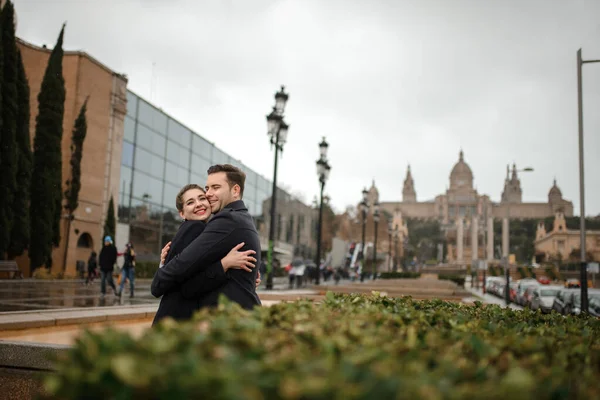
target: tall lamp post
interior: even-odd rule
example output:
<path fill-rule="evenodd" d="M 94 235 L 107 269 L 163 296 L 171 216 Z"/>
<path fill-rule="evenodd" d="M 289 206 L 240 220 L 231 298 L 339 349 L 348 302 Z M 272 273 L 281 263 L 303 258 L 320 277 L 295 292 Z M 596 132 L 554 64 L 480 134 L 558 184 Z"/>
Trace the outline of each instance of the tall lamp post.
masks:
<path fill-rule="evenodd" d="M 379 208 L 379 203 L 375 202 L 373 205 L 374 213 L 374 245 L 373 258 L 372 275 L 372 279 L 375 280 L 377 272 L 377 244 L 378 224 L 380 219 Z"/>
<path fill-rule="evenodd" d="M 577 52 L 577 72 L 578 94 L 578 128 L 579 150 L 579 173 L 580 195 L 580 257 L 581 261 L 580 270 L 581 294 L 581 310 L 584 314 L 588 312 L 588 292 L 587 273 L 586 250 L 585 215 L 585 195 L 584 172 L 583 125 L 583 111 L 582 78 L 582 65 L 588 63 L 598 63 L 600 60 L 582 60 L 581 48 Z"/>
<path fill-rule="evenodd" d="M 505 270 L 505 277 L 506 281 L 505 290 L 505 301 L 507 308 L 510 303 L 510 270 L 509 266 L 510 240 L 510 201 L 507 201 L 507 208 L 506 217 L 503 222 L 505 231 L 506 239 L 506 246 L 503 246 L 503 258 Z M 532 172 L 535 170 L 531 167 L 527 167 L 520 170 L 516 170 L 517 173 L 522 172 Z"/>
<path fill-rule="evenodd" d="M 280 91 L 275 94 L 275 105 L 271 113 L 267 117 L 268 133 L 271 145 L 275 147 L 274 164 L 270 213 L 269 244 L 267 257 L 268 261 L 267 270 L 267 282 L 266 286 L 267 290 L 273 289 L 273 256 L 275 233 L 276 211 L 277 180 L 278 154 L 283 151 L 283 147 L 286 141 L 289 127 L 283 120 L 283 114 L 289 95 L 284 92 L 284 86 L 281 86 Z"/>
<path fill-rule="evenodd" d="M 323 193 L 326 181 L 327 181 L 331 167 L 328 162 L 327 157 L 328 144 L 323 136 L 323 139 L 319 145 L 320 153 L 320 158 L 316 161 L 318 175 L 320 184 L 320 192 L 319 215 L 318 221 L 317 244 L 317 251 L 315 263 L 317 267 L 315 284 L 320 285 L 320 269 L 322 237 L 323 221 L 323 205 L 324 201 Z"/>
<path fill-rule="evenodd" d="M 388 224 L 388 272 L 392 272 L 392 243 L 393 225 L 393 221 L 389 221 Z"/>
<path fill-rule="evenodd" d="M 360 258 L 362 267 L 361 272 L 361 276 L 360 278 L 362 282 L 364 279 L 364 268 L 365 246 L 365 237 L 366 221 L 368 209 L 368 192 L 365 187 L 362 192 L 362 202 L 360 203 L 360 207 L 362 215 L 362 234 L 361 245 Z"/>

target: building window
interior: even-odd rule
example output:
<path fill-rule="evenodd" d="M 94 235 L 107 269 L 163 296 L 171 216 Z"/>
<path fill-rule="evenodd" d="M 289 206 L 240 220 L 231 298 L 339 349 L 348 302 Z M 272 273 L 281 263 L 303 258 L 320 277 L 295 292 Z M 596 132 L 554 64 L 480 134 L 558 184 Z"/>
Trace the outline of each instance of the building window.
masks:
<path fill-rule="evenodd" d="M 138 98 L 136 95 L 129 91 L 128 90 L 126 94 L 127 102 L 127 113 L 130 117 L 135 118 L 137 109 Z"/>
<path fill-rule="evenodd" d="M 138 121 L 141 122 L 148 127 L 164 135 L 166 134 L 167 126 L 167 119 L 166 115 L 152 106 L 145 102 L 142 99 L 139 103 L 138 116 Z"/>
<path fill-rule="evenodd" d="M 210 143 L 198 135 L 196 134 L 192 136 L 192 149 L 194 153 L 203 157 L 208 160 L 212 160 L 212 150 L 214 146 Z"/>
<path fill-rule="evenodd" d="M 134 164 L 136 170 L 142 171 L 155 177 L 161 179 L 164 177 L 164 160 L 160 157 L 140 148 L 137 148 L 135 160 Z"/>
<path fill-rule="evenodd" d="M 145 125 L 138 124 L 137 138 L 136 144 L 141 147 L 147 150 L 152 152 L 157 155 L 164 157 L 165 151 L 166 139 L 162 136 L 150 129 L 144 126 Z"/>
<path fill-rule="evenodd" d="M 186 128 L 175 120 L 169 119 L 168 124 L 168 138 L 174 141 L 187 148 L 191 146 L 190 139 L 191 141 L 191 132 Z"/>
<path fill-rule="evenodd" d="M 565 249 L 565 241 L 563 240 L 558 240 L 557 243 L 557 248 L 559 252 L 563 252 Z"/>
<path fill-rule="evenodd" d="M 135 142 L 135 120 L 131 118 L 128 116 L 126 116 L 124 122 L 124 139 L 125 139 L 131 142 Z"/>
<path fill-rule="evenodd" d="M 122 156 L 122 160 L 121 164 L 128 167 L 132 167 L 133 165 L 133 160 L 134 148 L 133 144 L 126 141 L 123 141 Z"/>
<path fill-rule="evenodd" d="M 88 233 L 82 233 L 79 237 L 77 243 L 77 247 L 80 248 L 93 248 L 93 241 L 91 235 Z"/>

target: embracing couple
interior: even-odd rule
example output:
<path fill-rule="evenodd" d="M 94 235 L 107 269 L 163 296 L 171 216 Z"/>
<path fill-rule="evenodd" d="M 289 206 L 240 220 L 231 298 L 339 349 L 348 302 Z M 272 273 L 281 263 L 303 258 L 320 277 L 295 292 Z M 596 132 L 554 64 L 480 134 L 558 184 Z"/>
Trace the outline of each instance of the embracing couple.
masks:
<path fill-rule="evenodd" d="M 260 281 L 255 265 L 260 263 L 261 250 L 259 237 L 252 218 L 242 200 L 245 181 L 245 173 L 235 166 L 226 164 L 212 166 L 207 170 L 208 176 L 205 189 L 193 184 L 185 186 L 177 195 L 176 206 L 184 221 L 173 239 L 163 250 L 161 257 L 161 264 L 154 277 L 151 287 L 152 296 L 163 297 L 152 325 L 167 317 L 182 320 L 190 319 L 195 311 L 201 308 L 217 306 L 220 293 L 248 310 L 261 303 L 256 293 L 256 286 Z"/>

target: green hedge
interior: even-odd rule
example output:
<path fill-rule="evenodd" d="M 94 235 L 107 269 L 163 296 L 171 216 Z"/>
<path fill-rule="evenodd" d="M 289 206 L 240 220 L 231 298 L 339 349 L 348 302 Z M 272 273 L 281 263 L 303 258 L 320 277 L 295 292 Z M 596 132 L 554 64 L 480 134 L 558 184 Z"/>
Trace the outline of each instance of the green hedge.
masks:
<path fill-rule="evenodd" d="M 178 324 L 169 319 L 135 339 L 125 331 L 84 332 L 72 349 L 56 363 L 57 371 L 46 376 L 45 387 L 50 397 L 61 399 L 223 399 L 498 399 L 543 399 L 600 398 L 600 321 L 589 317 L 564 317 L 555 313 L 546 315 L 528 310 L 519 311 L 478 303 L 467 305 L 436 300 L 416 301 L 409 298 L 388 298 L 375 293 L 371 296 L 333 294 L 329 291 L 323 304 L 302 301 L 258 308 L 251 312 L 222 301 L 218 309 L 200 311 L 191 322 Z"/>
<path fill-rule="evenodd" d="M 455 283 L 460 287 L 464 287 L 465 280 L 465 276 L 453 275 L 438 275 L 438 279 L 441 280 L 449 280 Z"/>
<path fill-rule="evenodd" d="M 380 279 L 416 279 L 420 277 L 422 273 L 414 272 L 384 272 L 380 274 Z"/>
<path fill-rule="evenodd" d="M 144 278 L 151 279 L 155 276 L 156 271 L 159 267 L 159 263 L 157 262 L 146 261 L 144 262 L 136 261 L 135 272 L 137 278 Z"/>

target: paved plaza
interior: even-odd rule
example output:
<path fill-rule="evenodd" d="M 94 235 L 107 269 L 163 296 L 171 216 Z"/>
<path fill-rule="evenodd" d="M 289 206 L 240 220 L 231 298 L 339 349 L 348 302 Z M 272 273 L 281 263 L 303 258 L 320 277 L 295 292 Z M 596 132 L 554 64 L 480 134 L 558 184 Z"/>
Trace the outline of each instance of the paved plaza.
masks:
<path fill-rule="evenodd" d="M 150 292 L 151 279 L 140 279 L 136 280 L 134 299 L 129 297 L 129 284 L 125 285 L 124 292 L 122 297 L 115 296 L 111 288 L 107 286 L 107 292 L 106 296 L 101 296 L 99 279 L 86 287 L 83 280 L 43 280 L 25 279 L 23 280 L 0 280 L 0 312 L 16 312 L 58 309 L 121 306 L 144 305 L 158 305 L 159 299 L 154 298 Z M 287 278 L 274 278 L 274 289 L 278 291 L 287 289 Z M 259 293 L 264 291 L 265 280 L 258 289 Z"/>

